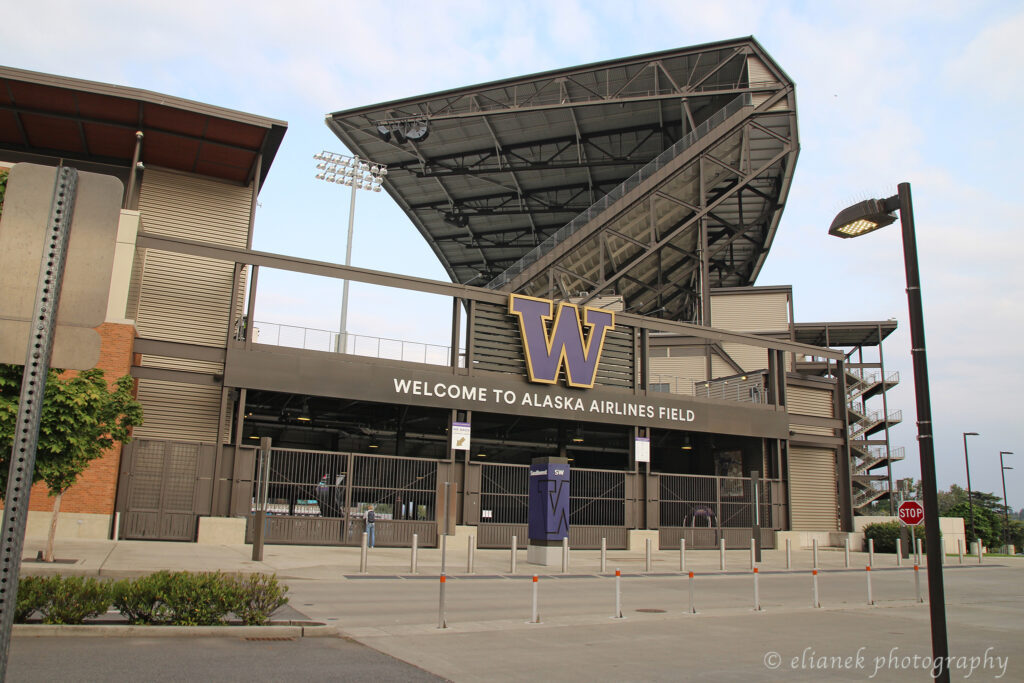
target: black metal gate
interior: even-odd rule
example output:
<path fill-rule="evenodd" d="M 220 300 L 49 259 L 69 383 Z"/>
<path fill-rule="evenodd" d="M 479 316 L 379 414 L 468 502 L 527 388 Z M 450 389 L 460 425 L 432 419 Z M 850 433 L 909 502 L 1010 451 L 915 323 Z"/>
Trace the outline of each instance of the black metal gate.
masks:
<path fill-rule="evenodd" d="M 660 499 L 659 508 L 659 546 L 663 549 L 677 549 L 684 537 L 689 548 L 716 548 L 724 538 L 727 548 L 749 548 L 751 540 L 754 520 L 751 482 L 749 478 L 688 475 L 659 474 Z M 758 501 L 762 548 L 773 548 L 775 543 L 775 531 L 783 528 L 785 517 L 785 495 L 782 481 L 760 479 Z"/>
<path fill-rule="evenodd" d="M 123 511 L 120 534 L 124 539 L 191 541 L 195 539 L 198 515 L 203 504 L 208 504 L 208 487 L 211 483 L 216 450 L 212 444 L 136 439 L 126 446 L 122 455 L 122 482 L 125 487 Z"/>

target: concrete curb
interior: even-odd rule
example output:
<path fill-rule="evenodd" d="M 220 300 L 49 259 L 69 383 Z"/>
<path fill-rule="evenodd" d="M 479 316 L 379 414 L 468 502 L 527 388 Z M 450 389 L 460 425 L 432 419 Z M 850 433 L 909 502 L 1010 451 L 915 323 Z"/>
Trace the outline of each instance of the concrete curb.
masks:
<path fill-rule="evenodd" d="M 336 627 L 322 624 L 295 625 L 241 626 L 158 626 L 115 624 L 71 625 L 14 624 L 12 632 L 12 636 L 29 637 L 218 637 L 243 638 L 287 638 L 340 637 Z"/>

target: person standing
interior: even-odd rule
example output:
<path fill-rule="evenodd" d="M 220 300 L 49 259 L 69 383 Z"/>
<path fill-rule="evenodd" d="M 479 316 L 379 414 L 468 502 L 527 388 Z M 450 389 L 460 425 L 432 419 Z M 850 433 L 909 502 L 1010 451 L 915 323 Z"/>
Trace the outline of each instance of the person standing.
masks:
<path fill-rule="evenodd" d="M 368 540 L 368 547 L 373 548 L 375 544 L 375 513 L 372 505 L 367 508 L 367 511 L 365 517 L 365 523 Z"/>

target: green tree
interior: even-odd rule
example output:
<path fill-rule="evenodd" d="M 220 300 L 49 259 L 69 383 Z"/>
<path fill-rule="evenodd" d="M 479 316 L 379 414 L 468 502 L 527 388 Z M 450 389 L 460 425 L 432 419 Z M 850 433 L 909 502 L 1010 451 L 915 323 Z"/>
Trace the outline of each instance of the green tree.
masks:
<path fill-rule="evenodd" d="M 956 504 L 949 509 L 946 516 L 951 517 L 961 517 L 964 521 L 964 527 L 969 543 L 973 542 L 976 538 L 980 538 L 986 547 L 992 548 L 1002 546 L 1002 537 L 1003 521 L 1000 514 L 984 506 L 979 506 L 976 501 L 973 507 L 974 534 L 970 534 L 970 509 L 967 502 L 962 502 Z"/>
<path fill-rule="evenodd" d="M 133 397 L 134 383 L 130 376 L 119 377 L 109 388 L 102 370 L 92 369 L 64 377 L 61 370 L 51 369 L 48 375 L 42 411 L 33 483 L 43 481 L 54 499 L 52 519 L 44 559 L 52 562 L 54 540 L 62 496 L 77 480 L 82 472 L 116 442 L 125 443 L 129 441 L 131 428 L 140 425 L 143 419 L 142 406 Z M 0 365 L 0 491 L 6 491 L 22 378 L 22 366 Z"/>

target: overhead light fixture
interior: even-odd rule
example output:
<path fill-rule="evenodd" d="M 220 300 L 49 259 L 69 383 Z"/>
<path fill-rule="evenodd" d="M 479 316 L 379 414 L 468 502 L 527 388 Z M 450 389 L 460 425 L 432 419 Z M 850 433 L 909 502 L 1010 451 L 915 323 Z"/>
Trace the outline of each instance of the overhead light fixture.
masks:
<path fill-rule="evenodd" d="M 845 238 L 855 237 L 872 232 L 895 222 L 896 217 L 893 213 L 898 207 L 898 202 L 894 205 L 887 200 L 870 199 L 849 207 L 837 214 L 828 231 L 830 235 Z"/>
<path fill-rule="evenodd" d="M 310 417 L 302 416 L 295 418 L 299 421 L 308 422 L 312 421 Z"/>
<path fill-rule="evenodd" d="M 257 435 L 251 435 L 247 438 L 252 439 L 257 439 L 257 441 L 260 437 Z"/>
<path fill-rule="evenodd" d="M 692 450 L 693 448 L 691 436 L 689 434 L 685 434 L 682 439 L 682 443 L 681 448 L 683 450 Z"/>
<path fill-rule="evenodd" d="M 573 435 L 571 439 L 573 443 L 583 443 L 584 439 L 583 432 L 581 427 L 577 427 L 575 430 Z"/>

